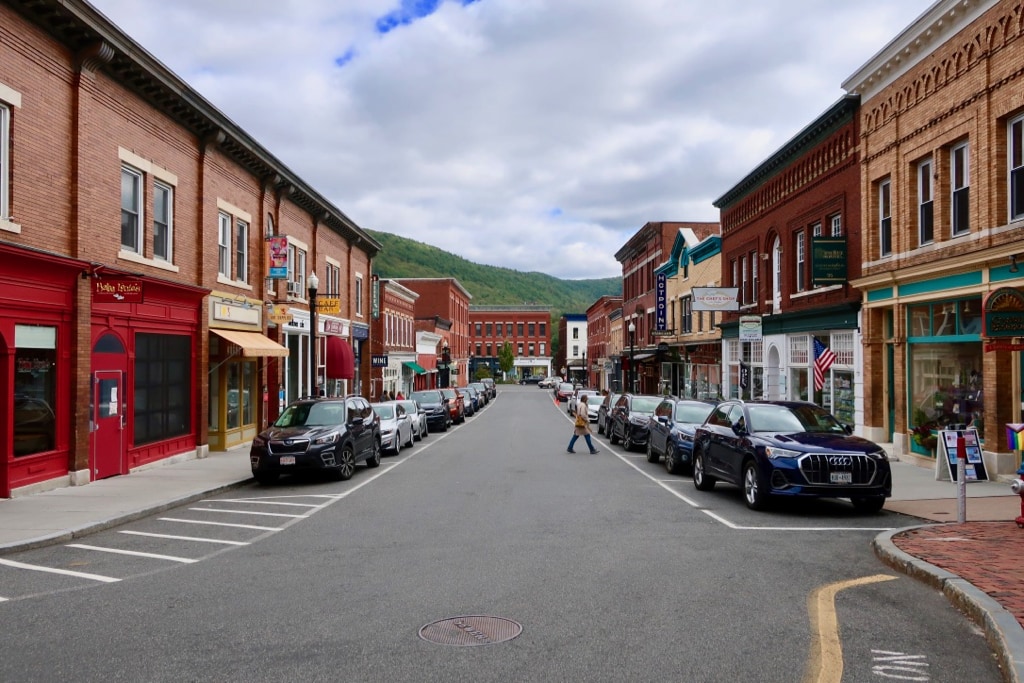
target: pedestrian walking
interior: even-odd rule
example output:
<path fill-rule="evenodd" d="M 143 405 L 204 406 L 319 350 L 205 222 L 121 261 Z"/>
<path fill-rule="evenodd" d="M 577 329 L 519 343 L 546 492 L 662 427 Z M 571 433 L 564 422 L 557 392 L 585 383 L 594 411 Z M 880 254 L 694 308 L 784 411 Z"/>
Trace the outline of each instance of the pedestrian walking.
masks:
<path fill-rule="evenodd" d="M 591 437 L 591 432 L 589 424 L 588 395 L 584 394 L 579 398 L 575 410 L 574 432 L 567 449 L 567 453 L 575 453 L 573 448 L 578 438 L 583 436 L 591 454 L 599 452 L 593 445 Z"/>

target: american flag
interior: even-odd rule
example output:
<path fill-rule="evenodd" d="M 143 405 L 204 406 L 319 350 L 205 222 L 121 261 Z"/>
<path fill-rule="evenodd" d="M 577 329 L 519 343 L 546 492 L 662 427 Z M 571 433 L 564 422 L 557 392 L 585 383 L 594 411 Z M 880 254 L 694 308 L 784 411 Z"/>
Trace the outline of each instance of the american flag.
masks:
<path fill-rule="evenodd" d="M 815 391 L 819 391 L 823 390 L 825 374 L 836 359 L 835 354 L 824 344 L 815 337 L 813 341 L 814 351 L 814 366 L 813 370 Z"/>

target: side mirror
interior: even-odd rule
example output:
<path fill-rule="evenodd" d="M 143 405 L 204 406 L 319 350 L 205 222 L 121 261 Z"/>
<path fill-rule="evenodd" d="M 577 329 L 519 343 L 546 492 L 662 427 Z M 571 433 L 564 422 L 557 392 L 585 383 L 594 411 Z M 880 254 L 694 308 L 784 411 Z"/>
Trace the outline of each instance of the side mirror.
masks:
<path fill-rule="evenodd" d="M 738 436 L 744 436 L 748 433 L 746 428 L 743 423 L 737 422 L 732 425 L 732 429 L 734 433 Z"/>
<path fill-rule="evenodd" d="M 667 426 L 669 423 L 669 418 L 666 416 L 657 416 L 657 421 L 662 424 Z"/>
<path fill-rule="evenodd" d="M 854 426 L 849 424 L 844 424 L 843 427 L 844 431 L 849 435 L 852 435 L 854 431 Z"/>

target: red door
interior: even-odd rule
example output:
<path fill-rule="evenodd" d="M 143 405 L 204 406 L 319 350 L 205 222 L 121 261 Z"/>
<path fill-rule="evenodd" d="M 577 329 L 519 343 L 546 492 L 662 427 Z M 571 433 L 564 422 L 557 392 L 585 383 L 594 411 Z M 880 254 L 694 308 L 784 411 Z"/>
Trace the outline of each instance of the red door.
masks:
<path fill-rule="evenodd" d="M 125 444 L 124 439 L 126 419 L 125 412 L 126 404 L 123 383 L 123 373 L 119 371 L 96 371 L 94 375 L 93 390 L 92 481 L 125 473 Z"/>

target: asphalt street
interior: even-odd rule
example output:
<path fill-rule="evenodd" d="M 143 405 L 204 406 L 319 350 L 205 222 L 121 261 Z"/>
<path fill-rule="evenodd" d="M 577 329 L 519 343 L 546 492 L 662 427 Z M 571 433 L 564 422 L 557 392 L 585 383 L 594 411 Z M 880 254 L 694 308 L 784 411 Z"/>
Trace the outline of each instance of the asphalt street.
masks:
<path fill-rule="evenodd" d="M 598 455 L 564 453 L 573 426 L 563 408 L 537 387 L 507 386 L 492 405 L 448 433 L 433 435 L 373 470 L 360 466 L 350 482 L 286 478 L 272 487 L 250 485 L 68 543 L 7 555 L 0 569 L 0 612 L 5 636 L 0 647 L 0 680 L 155 681 L 827 681 L 1000 681 L 999 671 L 980 632 L 937 591 L 887 569 L 871 552 L 871 539 L 882 529 L 916 525 L 920 521 L 891 512 L 859 514 L 845 500 L 790 504 L 760 513 L 747 510 L 738 490 L 721 485 L 713 492 L 697 492 L 691 482 L 597 437 Z M 28 571 L 11 563 L 60 571 Z"/>

